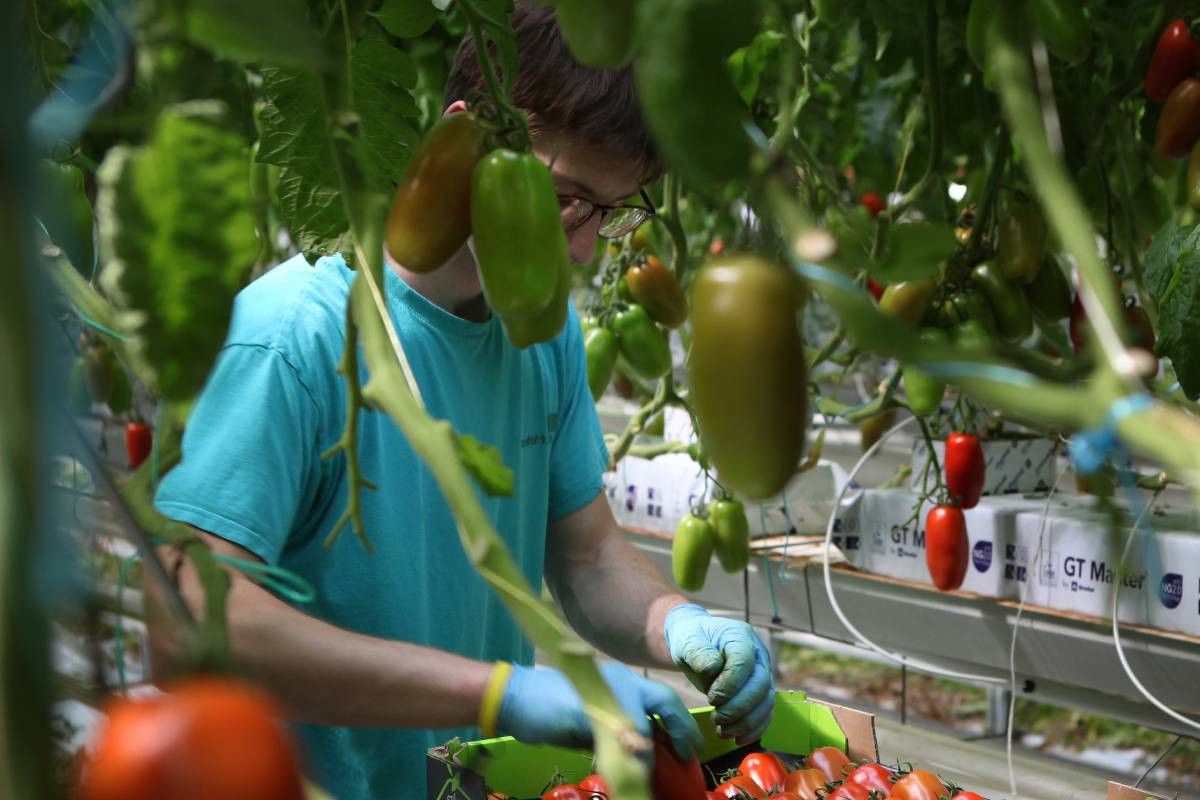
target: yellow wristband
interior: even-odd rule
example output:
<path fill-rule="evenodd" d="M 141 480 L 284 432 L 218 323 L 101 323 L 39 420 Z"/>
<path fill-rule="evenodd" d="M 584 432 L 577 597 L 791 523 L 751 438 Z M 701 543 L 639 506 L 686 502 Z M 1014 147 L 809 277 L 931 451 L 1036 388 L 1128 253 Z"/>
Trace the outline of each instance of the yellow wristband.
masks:
<path fill-rule="evenodd" d="M 505 689 L 512 671 L 512 664 L 508 662 L 497 661 L 487 683 L 480 708 L 479 717 L 479 727 L 484 737 L 489 739 L 497 734 L 496 728 L 501 705 Z"/>

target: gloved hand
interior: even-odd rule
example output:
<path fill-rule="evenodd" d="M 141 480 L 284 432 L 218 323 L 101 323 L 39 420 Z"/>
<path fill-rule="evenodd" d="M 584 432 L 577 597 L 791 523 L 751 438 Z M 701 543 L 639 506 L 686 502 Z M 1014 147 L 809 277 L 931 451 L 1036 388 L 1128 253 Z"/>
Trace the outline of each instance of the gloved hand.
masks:
<path fill-rule="evenodd" d="M 497 721 L 497 730 L 527 743 L 546 743 L 569 747 L 590 747 L 593 741 L 589 721 L 584 711 L 580 696 L 564 674 L 548 667 L 526 667 L 514 665 L 502 698 Z M 674 749 L 681 758 L 690 758 L 703 741 L 697 725 L 675 691 L 668 687 L 641 677 L 622 664 L 608 661 L 600 666 L 601 673 L 621 707 L 632 719 L 639 732 L 648 737 L 652 734 L 648 714 L 659 715 L 670 737 Z"/>
<path fill-rule="evenodd" d="M 715 709 L 713 719 L 721 736 L 735 739 L 738 744 L 745 744 L 759 738 L 769 725 L 775 696 L 768 651 L 752 628 L 744 622 L 713 616 L 698 604 L 682 604 L 671 609 L 665 620 L 664 633 L 672 659 L 696 687 L 705 693 Z"/>

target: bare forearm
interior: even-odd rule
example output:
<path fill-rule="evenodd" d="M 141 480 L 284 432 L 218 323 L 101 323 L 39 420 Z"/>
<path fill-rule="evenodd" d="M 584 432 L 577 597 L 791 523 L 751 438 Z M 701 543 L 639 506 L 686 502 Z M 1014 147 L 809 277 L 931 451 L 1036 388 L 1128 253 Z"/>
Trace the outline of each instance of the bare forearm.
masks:
<path fill-rule="evenodd" d="M 570 557 L 563 557 L 547 575 L 548 583 L 572 626 L 590 642 L 614 658 L 630 663 L 651 666 L 666 666 L 672 663 L 662 634 L 666 614 L 674 606 L 687 601 L 663 576 L 650 560 L 618 532 L 602 540 L 593 552 Z"/>
<path fill-rule="evenodd" d="M 296 721 L 331 725 L 441 728 L 473 724 L 476 719 L 491 665 L 427 647 L 376 638 L 341 629 L 300 612 L 236 573 L 228 603 L 231 640 L 235 658 L 275 694 Z M 180 570 L 181 589 L 193 609 L 200 608 L 201 589 L 190 568 Z"/>

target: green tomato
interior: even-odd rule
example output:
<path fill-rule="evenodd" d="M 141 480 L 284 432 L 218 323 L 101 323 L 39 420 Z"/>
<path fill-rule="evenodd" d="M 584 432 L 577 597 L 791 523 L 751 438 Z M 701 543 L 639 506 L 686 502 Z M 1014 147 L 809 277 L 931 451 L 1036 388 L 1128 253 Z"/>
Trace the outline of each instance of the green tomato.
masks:
<path fill-rule="evenodd" d="M 672 569 L 675 582 L 686 591 L 697 591 L 703 587 L 715 545 L 715 533 L 712 525 L 707 519 L 688 513 L 683 516 L 677 526 L 672 544 Z"/>
<path fill-rule="evenodd" d="M 971 273 L 973 281 L 987 299 L 995 316 L 997 331 L 1002 338 L 1011 341 L 1019 341 L 1029 336 L 1033 329 L 1033 319 L 1032 310 L 1021 287 L 1002 276 L 995 266 L 989 262 L 983 262 L 975 267 Z"/>
<path fill-rule="evenodd" d="M 749 525 L 744 506 L 740 501 L 726 498 L 712 501 L 707 509 L 715 535 L 715 548 L 718 559 L 725 572 L 733 573 L 743 571 L 749 563 Z"/>
<path fill-rule="evenodd" d="M 615 316 L 612 323 L 612 328 L 617 340 L 619 352 L 635 375 L 646 380 L 656 380 L 663 377 L 671 370 L 672 364 L 670 349 L 667 337 L 654 323 L 641 305 L 633 304 Z"/>
<path fill-rule="evenodd" d="M 912 366 L 905 365 L 902 370 L 904 389 L 912 412 L 919 416 L 928 416 L 938 409 L 943 399 L 946 387 L 944 380 L 932 376 Z M 920 336 L 922 342 L 928 344 L 948 344 L 948 337 L 943 331 L 931 328 L 923 329 Z"/>
<path fill-rule="evenodd" d="M 558 291 L 564 266 L 569 266 L 569 255 L 553 181 L 546 166 L 533 154 L 496 149 L 481 159 L 473 172 L 470 202 L 472 231 L 480 276 L 488 303 L 503 318 L 533 317 L 548 307 Z"/>
<path fill-rule="evenodd" d="M 688 360 L 688 381 L 702 445 L 724 484 L 746 498 L 757 500 L 777 494 L 793 475 L 803 450 L 808 417 L 807 402 L 806 357 L 797 318 L 801 289 L 795 272 L 757 257 L 721 255 L 707 262 L 696 275 L 692 287 L 692 340 Z"/>
<path fill-rule="evenodd" d="M 610 381 L 616 364 L 618 347 L 615 333 L 603 327 L 593 327 L 584 335 L 584 344 L 589 388 L 594 401 L 602 396 Z"/>

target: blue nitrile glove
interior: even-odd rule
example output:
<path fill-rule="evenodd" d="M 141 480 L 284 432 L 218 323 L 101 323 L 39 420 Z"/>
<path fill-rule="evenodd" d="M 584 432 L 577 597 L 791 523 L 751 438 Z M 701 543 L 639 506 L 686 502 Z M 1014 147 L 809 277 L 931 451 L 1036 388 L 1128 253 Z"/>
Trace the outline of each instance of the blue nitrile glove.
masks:
<path fill-rule="evenodd" d="M 570 747 L 590 747 L 593 741 L 590 724 L 575 688 L 561 672 L 547 667 L 514 666 L 503 695 L 497 720 L 497 730 L 527 743 L 546 743 Z M 643 735 L 651 736 L 650 714 L 659 715 L 677 754 L 682 758 L 690 758 L 703 741 L 697 725 L 675 691 L 666 686 L 641 677 L 622 664 L 608 661 L 600 666 L 601 673 L 622 708 Z"/>
<path fill-rule="evenodd" d="M 667 614 L 664 631 L 671 657 L 697 688 L 704 692 L 715 708 L 713 719 L 723 737 L 735 739 L 739 744 L 745 744 L 760 737 L 769 725 L 775 696 L 770 666 L 769 653 L 751 626 L 743 622 L 710 615 L 702 606 L 682 603 Z"/>

